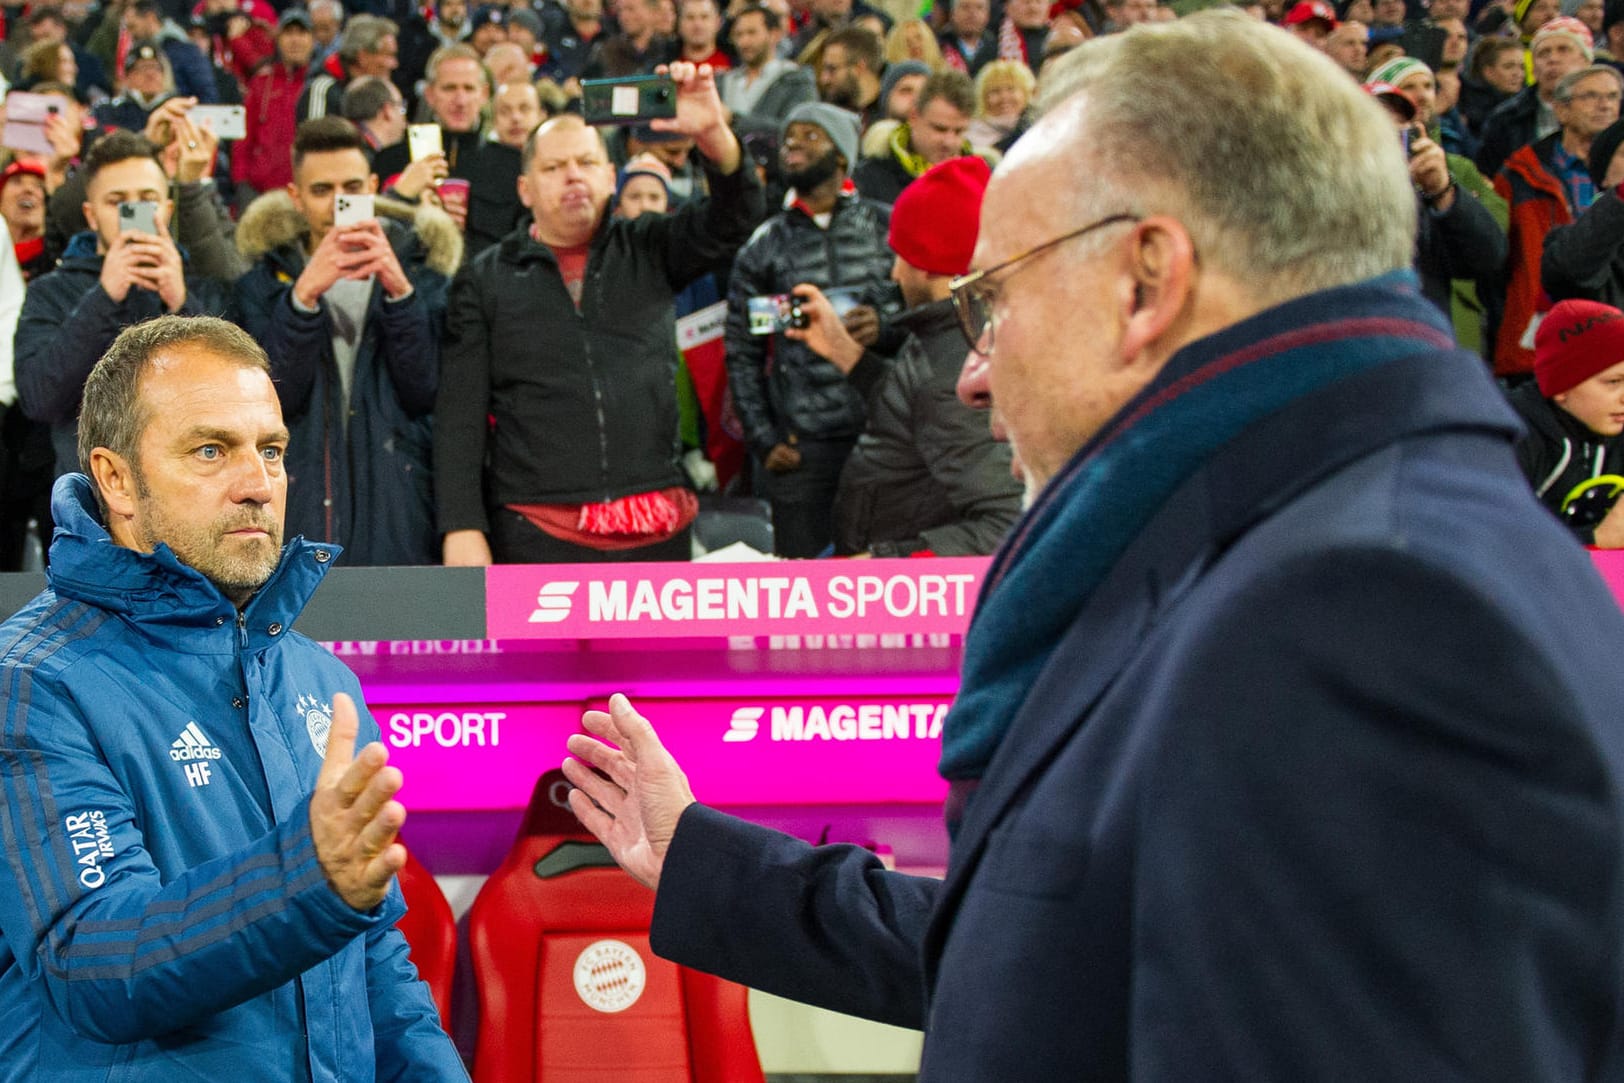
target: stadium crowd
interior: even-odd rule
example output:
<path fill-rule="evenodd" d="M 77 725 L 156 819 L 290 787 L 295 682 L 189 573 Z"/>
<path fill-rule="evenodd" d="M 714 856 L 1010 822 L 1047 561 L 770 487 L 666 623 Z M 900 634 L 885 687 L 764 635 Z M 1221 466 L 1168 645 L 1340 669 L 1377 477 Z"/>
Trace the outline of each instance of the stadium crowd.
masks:
<path fill-rule="evenodd" d="M 343 544 L 347 565 L 687 559 L 706 511 L 759 499 L 780 556 L 991 553 L 1024 499 L 1018 460 L 954 390 L 966 348 L 951 283 L 968 271 L 988 171 L 1026 130 L 1046 63 L 1094 37 L 1190 13 L 1200 0 L 730 0 L 515 0 L 507 5 L 314 0 L 308 8 L 248 0 L 40 0 L 1 8 L 0 72 L 8 82 L 0 204 L 11 250 L 0 254 L 0 571 L 22 568 L 31 538 L 49 539 L 53 479 L 80 468 L 75 434 L 84 379 L 121 329 L 165 313 L 225 316 L 264 344 L 290 431 L 288 532 Z M 1270 0 L 1238 6 L 1326 55 L 1388 107 L 1419 212 L 1414 267 L 1424 292 L 1493 370 L 1527 426 L 1522 463 L 1541 499 L 1589 545 L 1624 546 L 1619 472 L 1624 399 L 1624 0 Z M 596 128 L 582 121 L 583 82 L 669 74 L 674 113 Z"/>

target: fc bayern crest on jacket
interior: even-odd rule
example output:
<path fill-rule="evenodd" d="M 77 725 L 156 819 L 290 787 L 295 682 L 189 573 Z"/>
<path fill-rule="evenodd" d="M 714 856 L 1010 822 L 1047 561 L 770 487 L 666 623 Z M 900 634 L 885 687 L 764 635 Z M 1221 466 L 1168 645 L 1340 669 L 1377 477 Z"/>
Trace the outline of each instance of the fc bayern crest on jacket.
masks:
<path fill-rule="evenodd" d="M 313 745 L 319 756 L 325 756 L 332 719 L 330 704 L 322 703 L 313 697 L 301 695 L 297 701 L 296 708 L 303 717 Z"/>

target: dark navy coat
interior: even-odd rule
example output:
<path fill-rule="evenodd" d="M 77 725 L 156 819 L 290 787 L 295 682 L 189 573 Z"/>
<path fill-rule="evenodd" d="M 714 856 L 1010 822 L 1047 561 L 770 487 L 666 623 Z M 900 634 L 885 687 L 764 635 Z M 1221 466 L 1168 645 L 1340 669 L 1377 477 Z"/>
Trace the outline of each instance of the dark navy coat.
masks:
<path fill-rule="evenodd" d="M 659 954 L 782 995 L 926 1031 L 921 1081 L 1415 1080 L 1526 1083 L 1624 1078 L 1624 665 L 1624 620 L 1581 547 L 1534 501 L 1512 455 L 1513 421 L 1477 360 L 1460 353 L 1388 364 L 1322 389 L 1246 430 L 1177 489 L 1089 599 L 1014 716 L 953 843 L 945 882 L 887 872 L 861 849 L 809 846 L 694 805 L 683 816 L 663 870 L 651 936 Z"/>

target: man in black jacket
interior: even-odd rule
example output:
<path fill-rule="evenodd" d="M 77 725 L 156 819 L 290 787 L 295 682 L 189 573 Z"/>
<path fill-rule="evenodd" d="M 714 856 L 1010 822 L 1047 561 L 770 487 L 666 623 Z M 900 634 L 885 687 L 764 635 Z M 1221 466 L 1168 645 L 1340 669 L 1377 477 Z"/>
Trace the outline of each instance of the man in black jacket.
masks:
<path fill-rule="evenodd" d="M 741 145 L 727 126 L 709 68 L 678 62 L 669 67 L 678 91 L 678 116 L 654 125 L 693 137 L 708 171 L 711 197 L 689 203 L 673 214 L 615 221 L 607 213 L 616 178 L 601 137 L 574 115 L 557 117 L 536 129 L 525 146 L 519 185 L 533 221 L 479 255 L 460 272 L 452 288 L 436 412 L 435 489 L 446 564 L 686 559 L 696 503 L 680 468 L 673 297 L 682 287 L 730 256 L 763 216 L 761 190 L 754 170 L 742 168 Z"/>
<path fill-rule="evenodd" d="M 747 444 L 756 464 L 756 491 L 771 502 L 777 553 L 791 557 L 817 557 L 832 539 L 831 511 L 840 472 L 866 419 L 862 396 L 837 369 L 808 349 L 752 319 L 752 310 L 802 284 L 870 293 L 887 281 L 893 257 L 885 241 L 890 209 L 859 196 L 847 177 L 858 150 L 857 120 L 847 111 L 820 102 L 793 109 L 781 133 L 780 165 L 794 195 L 790 206 L 765 224 L 739 253 L 730 282 L 726 330 L 728 378 Z"/>
<path fill-rule="evenodd" d="M 971 78 L 962 72 L 946 70 L 929 75 L 919 90 L 915 103 L 907 112 L 906 120 L 890 134 L 883 154 L 866 159 L 853 170 L 853 180 L 863 197 L 891 205 L 911 182 L 928 169 L 950 159 L 973 152 L 965 134 L 975 114 L 975 92 Z"/>
<path fill-rule="evenodd" d="M 1553 227 L 1545 238 L 1541 262 L 1541 285 L 1553 301 L 1575 298 L 1597 301 L 1616 307 L 1624 303 L 1624 119 L 1613 123 L 1593 139 L 1586 167 L 1599 195 L 1571 224 Z"/>
<path fill-rule="evenodd" d="M 926 172 L 899 197 L 892 210 L 888 243 L 897 254 L 892 272 L 910 309 L 895 322 L 909 333 L 895 364 L 860 345 L 846 330 L 822 292 L 811 286 L 798 287 L 810 325 L 785 332 L 839 368 L 865 396 L 869 419 L 842 472 L 834 506 L 834 538 L 836 555 L 907 556 L 922 552 L 945 556 L 992 554 L 1020 513 L 1022 486 L 1013 473 L 1009 444 L 995 441 L 985 416 L 958 400 L 956 386 L 967 350 L 949 298 L 952 277 L 967 272 L 977 237 L 981 198 L 992 170 L 980 158 L 960 156 Z"/>

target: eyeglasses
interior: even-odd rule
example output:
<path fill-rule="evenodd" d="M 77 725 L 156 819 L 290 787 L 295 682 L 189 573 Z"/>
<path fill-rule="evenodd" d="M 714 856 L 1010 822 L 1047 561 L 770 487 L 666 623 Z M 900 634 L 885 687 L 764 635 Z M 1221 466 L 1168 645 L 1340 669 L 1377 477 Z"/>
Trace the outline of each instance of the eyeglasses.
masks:
<path fill-rule="evenodd" d="M 994 321 L 993 312 L 1000 285 L 990 281 L 990 277 L 1059 245 L 1110 225 L 1141 220 L 1138 214 L 1120 213 L 1103 218 L 1076 230 L 1045 242 L 995 266 L 953 279 L 950 283 L 951 296 L 960 327 L 971 349 L 984 356 L 990 356 L 993 347 Z"/>
<path fill-rule="evenodd" d="M 1585 92 L 1572 94 L 1567 100 L 1572 102 L 1584 104 L 1605 103 L 1617 104 L 1624 99 L 1624 94 L 1615 91 L 1610 93 L 1606 92 Z"/>

